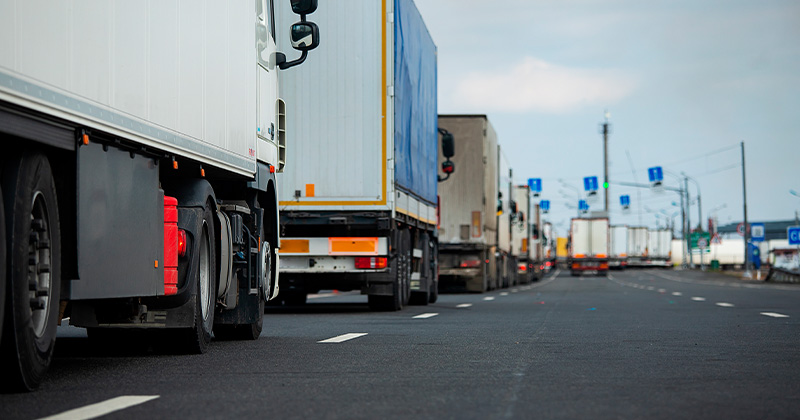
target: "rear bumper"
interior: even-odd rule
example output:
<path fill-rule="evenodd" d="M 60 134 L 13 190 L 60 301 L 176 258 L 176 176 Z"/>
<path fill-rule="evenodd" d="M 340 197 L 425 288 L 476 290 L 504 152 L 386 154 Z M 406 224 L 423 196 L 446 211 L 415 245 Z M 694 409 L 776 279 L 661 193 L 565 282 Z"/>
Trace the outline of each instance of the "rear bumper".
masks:
<path fill-rule="evenodd" d="M 571 271 L 603 271 L 609 269 L 609 260 L 591 259 L 583 259 L 579 260 L 573 260 L 569 263 Z"/>

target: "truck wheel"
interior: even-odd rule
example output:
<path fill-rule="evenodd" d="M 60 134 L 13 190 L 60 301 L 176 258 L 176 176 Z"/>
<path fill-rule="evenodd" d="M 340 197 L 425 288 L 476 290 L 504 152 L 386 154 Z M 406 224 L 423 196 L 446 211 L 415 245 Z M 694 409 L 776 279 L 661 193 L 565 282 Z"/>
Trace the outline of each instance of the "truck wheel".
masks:
<path fill-rule="evenodd" d="M 409 295 L 409 288 L 410 266 L 409 260 L 410 256 L 410 235 L 407 229 L 401 229 L 397 234 L 397 254 L 392 263 L 392 271 L 394 274 L 392 285 L 392 296 L 374 295 L 368 295 L 368 302 L 369 306 L 372 310 L 385 311 L 397 311 L 402 309 L 404 305 L 408 303 Z"/>
<path fill-rule="evenodd" d="M 216 248 L 214 224 L 214 214 L 211 203 L 207 202 L 204 211 L 200 233 L 198 249 L 198 259 L 197 276 L 194 280 L 196 289 L 195 300 L 196 305 L 195 312 L 194 326 L 186 332 L 187 336 L 186 341 L 190 352 L 200 354 L 205 352 L 210 341 L 214 322 L 216 288 Z"/>
<path fill-rule="evenodd" d="M 1 385 L 7 390 L 28 391 L 36 389 L 42 381 L 53 354 L 59 310 L 61 273 L 60 268 L 60 228 L 55 187 L 50 165 L 46 157 L 40 154 L 25 153 L 5 167 L 3 190 L 5 194 L 8 262 L 6 271 L 8 286 L 6 321 L 10 327 L 3 336 L 1 365 L 4 378 Z"/>
<path fill-rule="evenodd" d="M 431 250 L 432 250 L 431 255 L 433 265 L 431 271 L 431 279 L 432 279 L 429 297 L 429 303 L 435 303 L 438 299 L 439 274 L 438 257 L 438 245 L 435 241 L 432 245 Z"/>

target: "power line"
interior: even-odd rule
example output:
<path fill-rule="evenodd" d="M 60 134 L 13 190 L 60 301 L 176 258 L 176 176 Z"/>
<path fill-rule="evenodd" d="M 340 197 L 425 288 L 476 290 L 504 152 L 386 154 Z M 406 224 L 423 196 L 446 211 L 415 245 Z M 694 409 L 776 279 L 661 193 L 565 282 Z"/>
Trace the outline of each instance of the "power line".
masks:
<path fill-rule="evenodd" d="M 733 145 L 711 151 L 706 153 L 693 156 L 695 157 L 684 158 L 680 160 L 664 164 L 661 166 L 666 166 L 673 165 L 682 164 L 690 162 L 704 158 L 707 158 L 716 154 L 719 154 L 723 152 L 739 148 L 739 145 Z"/>

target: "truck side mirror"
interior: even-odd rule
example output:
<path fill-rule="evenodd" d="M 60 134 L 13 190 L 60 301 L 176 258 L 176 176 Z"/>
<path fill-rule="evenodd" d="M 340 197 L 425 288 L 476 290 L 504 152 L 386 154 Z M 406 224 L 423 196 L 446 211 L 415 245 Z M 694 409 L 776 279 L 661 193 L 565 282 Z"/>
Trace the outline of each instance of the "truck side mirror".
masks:
<path fill-rule="evenodd" d="M 291 30 L 291 44 L 294 49 L 305 52 L 313 49 L 318 46 L 320 41 L 319 36 L 319 28 L 314 22 L 299 22 L 292 25 Z"/>
<path fill-rule="evenodd" d="M 444 157 L 448 159 L 454 156 L 454 138 L 452 134 L 446 131 L 442 135 L 442 152 Z"/>
<path fill-rule="evenodd" d="M 518 213 L 518 209 L 517 204 L 514 200 L 510 201 L 510 209 L 511 213 Z"/>
<path fill-rule="evenodd" d="M 295 14 L 304 15 L 310 14 L 317 10 L 318 0 L 290 0 L 292 10 Z"/>
<path fill-rule="evenodd" d="M 318 0 L 290 0 L 291 5 L 293 12 L 301 16 L 301 21 L 292 25 L 290 33 L 291 44 L 294 49 L 301 51 L 301 57 L 292 61 L 287 61 L 285 54 L 281 52 L 275 53 L 275 64 L 282 70 L 298 65 L 304 62 L 308 55 L 308 51 L 312 50 L 318 46 L 320 42 L 319 29 L 315 23 L 306 21 L 306 15 L 314 12 L 317 8 Z"/>

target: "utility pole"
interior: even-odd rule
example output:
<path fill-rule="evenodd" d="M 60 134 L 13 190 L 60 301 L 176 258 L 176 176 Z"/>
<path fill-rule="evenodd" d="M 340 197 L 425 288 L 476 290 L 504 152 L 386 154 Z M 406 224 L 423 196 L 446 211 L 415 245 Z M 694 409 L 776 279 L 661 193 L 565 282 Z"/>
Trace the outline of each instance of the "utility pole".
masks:
<path fill-rule="evenodd" d="M 686 215 L 686 222 L 688 229 L 689 239 L 691 236 L 692 229 L 691 227 L 690 216 L 690 212 L 691 202 L 688 187 L 688 178 L 684 176 L 684 186 L 686 197 L 686 208 L 687 206 Z M 693 255 L 691 247 L 689 247 L 689 258 L 690 268 L 694 269 Z"/>
<path fill-rule="evenodd" d="M 685 200 L 685 192 L 680 190 L 681 207 L 682 229 L 683 241 L 684 245 L 683 260 L 683 266 L 688 268 L 689 264 L 689 257 L 691 256 L 690 239 L 689 235 L 687 231 L 687 216 Z"/>
<path fill-rule="evenodd" d="M 608 118 L 610 114 L 606 110 L 605 115 L 605 120 L 602 125 L 604 156 L 604 185 L 603 183 L 604 191 L 604 204 L 605 202 L 604 209 L 607 214 L 608 213 L 609 207 L 609 193 L 608 164 L 608 147 L 609 125 Z"/>
<path fill-rule="evenodd" d="M 512 209 L 509 207 L 509 245 L 509 254 L 513 255 L 513 241 L 510 239 L 513 238 L 513 219 L 516 215 L 516 209 Z M 508 197 L 509 206 L 513 203 L 515 203 L 517 207 L 519 204 L 514 202 L 513 187 L 513 169 L 509 168 L 509 178 L 508 187 L 509 199 Z"/>
<path fill-rule="evenodd" d="M 744 227 L 744 240 L 745 262 L 745 278 L 751 278 L 750 270 L 749 247 L 749 241 L 750 233 L 748 227 L 746 184 L 745 161 L 745 152 L 744 143 L 742 140 L 741 145 L 742 171 L 743 195 L 743 205 Z"/>

